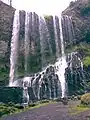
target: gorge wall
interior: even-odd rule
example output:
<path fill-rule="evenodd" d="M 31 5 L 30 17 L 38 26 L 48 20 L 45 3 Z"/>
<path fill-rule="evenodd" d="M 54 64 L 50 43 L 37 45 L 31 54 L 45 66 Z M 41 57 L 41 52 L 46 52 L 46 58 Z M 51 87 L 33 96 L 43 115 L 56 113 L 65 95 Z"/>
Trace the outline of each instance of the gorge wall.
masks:
<path fill-rule="evenodd" d="M 83 85 L 84 87 L 84 91 L 87 90 L 85 91 L 90 91 L 89 86 L 90 88 L 90 0 L 78 0 L 74 2 L 72 1 L 69 6 L 70 7 L 68 7 L 61 13 L 64 15 L 66 15 L 71 16 L 73 24 L 75 36 L 74 42 L 73 42 L 72 46 L 69 51 L 77 51 L 83 63 L 83 75 L 84 83 L 82 83 L 81 87 L 78 87 L 78 82 L 81 79 L 78 79 L 78 75 L 77 75 L 78 73 L 80 77 L 81 72 L 78 72 L 81 71 L 79 67 L 79 70 L 77 70 L 77 67 L 74 68 L 76 69 L 74 69 L 72 74 L 71 75 L 74 77 L 72 78 L 67 77 L 70 79 L 68 81 L 70 88 L 71 87 L 72 90 L 72 86 L 73 86 L 73 93 L 75 90 L 75 86 L 76 84 L 77 88 L 76 89 L 80 88 L 81 90 L 76 92 L 83 92 L 82 87 Z M 67 71 L 67 74 L 70 76 L 70 66 Z M 77 78 L 77 80 L 75 80 L 75 79 L 75 74 Z M 74 83 L 75 85 L 70 85 L 70 84 Z M 69 47 L 66 48 L 69 49 Z M 73 82 L 69 82 L 69 81 L 71 81 Z M 81 83 L 80 81 L 79 83 Z"/>
<path fill-rule="evenodd" d="M 90 1 L 88 0 L 78 0 L 74 2 L 71 2 L 69 6 L 69 7 L 66 8 L 62 13 L 63 15 L 67 15 L 72 17 L 74 27 L 75 31 L 75 36 L 76 40 L 75 43 L 81 42 L 85 41 L 90 42 L 89 36 L 90 28 L 90 21 L 89 23 L 90 17 Z"/>
<path fill-rule="evenodd" d="M 19 11 L 19 23 L 18 36 L 17 50 L 15 51 L 19 54 L 17 54 L 15 69 L 15 79 L 19 79 L 19 84 L 17 85 L 22 84 L 22 83 L 21 79 L 25 77 L 31 77 L 32 75 L 32 83 L 30 83 L 30 87 L 35 89 L 34 93 L 36 96 L 36 98 L 48 98 L 52 97 L 53 98 L 57 97 L 62 94 L 61 93 L 61 87 L 59 79 L 56 74 L 55 70 L 61 68 L 61 66 L 63 58 L 61 59 L 59 63 L 55 60 L 60 57 L 61 57 L 62 52 L 61 47 L 60 30 L 59 21 L 59 17 L 57 16 L 44 16 L 40 17 L 35 13 L 30 12 L 28 13 L 24 11 Z M 65 53 L 69 48 L 70 52 L 70 53 L 74 51 L 75 52 L 70 55 L 66 54 L 66 60 L 68 65 L 66 69 L 65 76 L 66 83 L 68 88 L 66 88 L 66 90 L 68 89 L 71 96 L 75 92 L 76 94 L 83 93 L 86 89 L 86 84 L 89 85 L 89 81 L 90 75 L 89 71 L 90 69 L 90 64 L 86 62 L 90 60 L 89 52 L 90 46 L 86 44 L 89 43 L 90 37 L 89 38 L 90 23 L 89 10 L 88 1 L 80 0 L 79 0 L 75 2 L 71 2 L 69 7 L 64 11 L 62 13 L 62 27 L 64 42 L 63 42 L 65 49 Z M 9 76 L 10 64 L 10 60 L 11 41 L 14 15 L 15 9 L 5 4 L 0 1 L 0 55 L 0 85 L 8 85 Z M 47 71 L 39 73 L 38 72 L 40 71 L 49 64 L 54 64 L 50 66 L 45 70 Z M 85 79 L 88 79 L 88 84 L 86 83 Z M 54 65 L 55 61 L 59 65 Z M 84 70 L 83 68 L 82 63 L 83 61 L 84 66 Z M 81 42 L 87 42 L 82 44 L 81 43 Z M 76 50 L 78 52 L 76 53 L 75 53 Z M 34 73 L 37 73 L 37 74 L 34 75 Z M 59 89 L 58 91 L 58 87 L 59 85 Z M 40 96 L 38 95 L 41 94 Z"/>
<path fill-rule="evenodd" d="M 12 32 L 13 20 L 15 9 L 5 4 L 1 1 L 0 2 L 0 84 L 1 86 L 7 84 L 8 84 L 9 76 L 10 60 L 10 47 Z"/>

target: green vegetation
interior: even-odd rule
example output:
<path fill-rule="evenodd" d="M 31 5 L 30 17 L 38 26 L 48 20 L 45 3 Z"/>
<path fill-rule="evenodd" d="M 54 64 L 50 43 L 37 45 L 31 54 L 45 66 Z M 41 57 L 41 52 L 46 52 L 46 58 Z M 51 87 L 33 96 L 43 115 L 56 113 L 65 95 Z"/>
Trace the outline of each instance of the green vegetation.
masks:
<path fill-rule="evenodd" d="M 83 36 L 83 40 L 87 42 L 88 43 L 90 43 L 90 28 L 87 28 L 82 31 Z"/>
<path fill-rule="evenodd" d="M 0 117 L 11 114 L 16 113 L 21 111 L 22 109 L 17 107 L 17 104 L 16 106 L 12 104 L 13 105 L 7 104 L 0 104 Z"/>
<path fill-rule="evenodd" d="M 80 53 L 81 57 L 82 57 L 83 65 L 87 67 L 90 65 L 90 44 L 85 43 L 87 42 L 83 42 L 81 43 L 80 43 L 74 46 L 73 45 L 65 51 L 67 52 L 65 53 L 70 53 L 76 51 L 79 53 Z"/>
<path fill-rule="evenodd" d="M 77 104 L 77 103 L 76 104 L 74 103 L 75 105 L 73 105 L 73 102 L 72 105 L 70 106 L 69 111 L 71 115 L 75 115 L 85 111 L 90 110 L 90 93 L 87 93 L 81 96 L 81 100 L 80 100 L 80 103 Z M 78 101 L 77 102 L 78 102 Z M 72 106 L 73 105 L 73 106 Z"/>
<path fill-rule="evenodd" d="M 47 105 L 51 103 L 55 103 L 55 101 L 43 100 L 41 101 L 39 101 L 34 103 L 30 103 L 28 106 L 24 107 L 22 105 L 18 104 L 14 104 L 11 102 L 7 104 L 2 104 L 4 103 L 0 104 L 0 117 L 8 115 L 17 113 L 25 111 L 36 108 L 39 108 L 43 106 Z"/>
<path fill-rule="evenodd" d="M 88 56 L 83 59 L 83 63 L 86 67 L 90 66 L 90 57 Z"/>
<path fill-rule="evenodd" d="M 0 58 L 0 86 L 7 85 L 8 83 L 9 73 L 9 69 L 6 65 L 7 62 L 6 61 L 2 59 L 2 61 Z"/>
<path fill-rule="evenodd" d="M 86 5 L 84 5 L 86 6 L 82 8 L 80 12 L 81 12 L 81 15 L 88 15 L 89 12 L 90 14 L 90 2 Z"/>
<path fill-rule="evenodd" d="M 43 17 L 47 20 L 51 20 L 52 19 L 52 15 L 50 16 L 51 15 L 46 15 Z"/>
<path fill-rule="evenodd" d="M 90 110 L 90 108 L 86 106 L 81 104 L 82 105 L 79 105 L 72 107 L 69 109 L 69 113 L 72 115 L 76 115 L 81 113 L 82 112 L 86 112 L 84 111 Z"/>

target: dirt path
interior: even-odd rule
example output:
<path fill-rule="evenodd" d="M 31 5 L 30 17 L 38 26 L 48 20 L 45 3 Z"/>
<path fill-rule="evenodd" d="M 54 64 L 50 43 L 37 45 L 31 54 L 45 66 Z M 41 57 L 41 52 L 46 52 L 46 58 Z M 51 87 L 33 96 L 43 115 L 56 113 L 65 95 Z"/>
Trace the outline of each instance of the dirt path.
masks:
<path fill-rule="evenodd" d="M 34 109 L 21 113 L 14 115 L 13 115 L 6 117 L 2 118 L 2 120 L 90 120 L 85 117 L 88 116 L 90 113 L 90 111 L 88 111 L 81 113 L 80 114 L 75 116 L 71 116 L 69 112 L 69 108 L 68 110 L 69 106 L 67 105 L 68 106 L 63 105 L 61 103 L 57 103 L 53 104 L 50 104 L 46 106 Z"/>

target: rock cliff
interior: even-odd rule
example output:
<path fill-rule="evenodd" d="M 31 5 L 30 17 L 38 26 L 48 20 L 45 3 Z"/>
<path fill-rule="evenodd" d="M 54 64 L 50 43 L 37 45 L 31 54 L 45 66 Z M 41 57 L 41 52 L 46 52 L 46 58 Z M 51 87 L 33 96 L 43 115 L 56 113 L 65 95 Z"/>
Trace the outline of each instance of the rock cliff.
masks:
<path fill-rule="evenodd" d="M 6 84 L 8 83 L 7 79 L 9 78 L 9 62 L 10 60 L 9 61 L 10 57 L 10 47 L 12 32 L 13 21 L 14 13 L 15 9 L 7 5 L 1 1 L 0 2 L 0 85 Z"/>
<path fill-rule="evenodd" d="M 83 89 L 87 91 L 89 90 L 90 84 L 90 51 L 89 53 L 90 49 L 90 0 L 78 0 L 74 2 L 71 2 L 69 6 L 69 7 L 66 8 L 62 13 L 63 15 L 67 15 L 71 17 L 74 27 L 75 36 L 74 43 L 71 47 L 69 52 L 72 51 L 77 51 L 80 56 L 84 66 L 83 67 L 83 77 L 85 78 L 79 77 L 82 78 L 83 81 L 82 82 L 80 82 L 80 79 L 78 79 L 78 75 L 80 76 L 81 72 L 80 68 L 79 67 L 77 71 L 76 67 L 71 74 L 70 72 L 70 68 L 69 66 L 67 70 L 66 71 L 66 75 L 67 73 L 66 77 L 68 74 L 68 77 L 66 78 L 68 82 L 68 88 L 69 86 L 71 90 L 70 91 L 74 92 L 75 90 L 76 89 L 77 89 L 78 91 L 78 89 L 79 87 L 79 89 L 79 91 L 76 92 L 83 92 Z M 74 77 L 77 77 L 75 81 L 75 78 Z M 73 85 L 69 85 L 72 84 L 73 81 Z M 78 84 L 82 84 L 84 85 L 80 85 Z M 71 76 L 72 78 L 69 77 Z M 84 88 L 81 87 L 83 86 Z M 69 49 L 68 47 L 67 49 Z M 84 83 L 82 83 L 83 82 L 84 81 Z M 78 87 L 78 86 L 78 85 L 80 86 Z M 76 87 L 77 87 L 77 88 L 74 88 Z"/>

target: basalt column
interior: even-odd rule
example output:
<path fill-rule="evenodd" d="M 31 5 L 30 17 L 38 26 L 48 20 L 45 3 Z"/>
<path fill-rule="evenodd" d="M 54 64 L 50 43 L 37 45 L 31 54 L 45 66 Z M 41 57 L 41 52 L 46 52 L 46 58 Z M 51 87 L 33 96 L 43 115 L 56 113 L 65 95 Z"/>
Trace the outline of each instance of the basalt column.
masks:
<path fill-rule="evenodd" d="M 40 16 L 39 21 L 39 28 L 40 38 L 41 52 L 42 64 L 42 68 L 47 66 L 51 61 L 52 59 L 52 51 L 50 41 L 50 36 L 48 28 L 44 17 L 42 16 Z"/>
<path fill-rule="evenodd" d="M 39 18 L 37 14 L 36 13 L 32 13 L 32 27 L 30 35 L 30 53 L 29 64 L 30 62 L 29 68 L 29 72 L 33 73 L 31 72 L 37 72 L 41 70 L 41 51 L 40 40 L 39 25 Z M 30 25 L 31 27 L 31 24 Z"/>
<path fill-rule="evenodd" d="M 19 46 L 18 53 L 18 58 L 17 67 L 18 65 L 17 72 L 17 77 L 22 76 L 24 76 L 25 68 L 24 66 L 25 62 L 25 58 L 24 60 L 25 54 L 24 44 L 25 34 L 25 20 L 26 12 L 24 11 L 19 11 L 19 15 L 20 27 L 19 37 L 19 41 L 18 46 Z"/>
<path fill-rule="evenodd" d="M 56 51 L 56 56 L 58 59 L 61 55 L 61 44 L 60 34 L 60 30 L 59 26 L 60 28 L 59 23 L 59 18 L 57 16 L 53 16 L 54 30 L 55 37 Z"/>
<path fill-rule="evenodd" d="M 65 46 L 66 49 L 69 45 L 69 47 L 73 44 L 75 37 L 75 35 L 73 25 L 72 18 L 69 16 L 63 15 L 65 16 L 62 16 L 63 19 L 62 23 L 63 35 Z"/>
<path fill-rule="evenodd" d="M 68 93 L 69 95 L 73 95 L 74 94 L 75 95 L 84 93 L 85 82 L 85 78 L 83 68 L 82 63 L 80 59 L 80 55 L 79 57 L 78 53 L 70 53 L 72 54 L 68 55 L 67 59 L 68 67 L 66 68 L 65 77 L 66 75 L 66 80 L 68 87 Z"/>
<path fill-rule="evenodd" d="M 53 59 L 53 61 L 56 56 L 56 47 L 55 38 L 54 27 L 53 16 L 45 16 L 45 19 L 48 30 L 50 36 L 50 40 L 49 43 L 51 46 L 52 55 L 51 59 Z"/>

